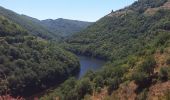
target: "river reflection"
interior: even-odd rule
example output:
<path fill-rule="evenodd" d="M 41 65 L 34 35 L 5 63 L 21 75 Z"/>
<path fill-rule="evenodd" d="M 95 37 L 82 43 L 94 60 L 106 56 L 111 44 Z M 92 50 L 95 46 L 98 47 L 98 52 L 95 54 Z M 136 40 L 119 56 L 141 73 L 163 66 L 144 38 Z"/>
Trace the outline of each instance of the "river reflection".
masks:
<path fill-rule="evenodd" d="M 101 69 L 101 68 L 105 63 L 105 61 L 98 59 L 90 57 L 82 56 L 80 56 L 78 55 L 79 60 L 80 64 L 80 73 L 79 71 L 78 79 L 79 79 L 85 75 L 87 71 L 92 70 L 92 71 L 96 71 L 100 69 Z"/>

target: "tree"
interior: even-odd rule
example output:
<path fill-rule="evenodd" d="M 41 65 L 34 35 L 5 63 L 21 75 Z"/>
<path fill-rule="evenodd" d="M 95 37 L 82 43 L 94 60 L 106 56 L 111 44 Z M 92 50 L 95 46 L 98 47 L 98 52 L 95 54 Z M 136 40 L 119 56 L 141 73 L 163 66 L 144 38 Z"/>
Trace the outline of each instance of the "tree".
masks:
<path fill-rule="evenodd" d="M 141 85 L 142 83 L 142 85 L 146 83 L 147 82 L 148 74 L 144 72 L 138 72 L 138 71 L 132 74 L 132 80 L 135 80 L 136 83 Z"/>
<path fill-rule="evenodd" d="M 113 78 L 115 79 L 110 79 L 108 89 L 109 94 L 111 94 L 113 90 L 114 90 L 118 89 L 119 85 L 121 82 L 121 80 L 117 77 Z"/>
<path fill-rule="evenodd" d="M 150 57 L 146 58 L 146 59 L 141 65 L 139 69 L 141 72 L 144 72 L 150 75 L 151 74 L 155 71 L 154 70 L 156 63 L 155 59 L 153 57 Z"/>
<path fill-rule="evenodd" d="M 16 60 L 15 63 L 16 67 L 23 68 L 26 66 L 26 62 L 24 60 L 20 59 Z"/>
<path fill-rule="evenodd" d="M 96 85 L 96 87 L 103 87 L 104 85 L 104 80 L 102 76 L 101 75 L 97 75 L 94 80 L 94 82 Z"/>
<path fill-rule="evenodd" d="M 162 67 L 160 70 L 160 72 L 159 76 L 162 81 L 166 81 L 168 78 L 168 74 L 170 74 L 169 72 L 170 70 L 169 71 L 168 67 Z"/>
<path fill-rule="evenodd" d="M 20 55 L 20 52 L 16 49 L 18 48 L 13 48 L 15 47 L 9 49 L 9 55 L 13 57 L 13 59 L 18 59 Z"/>
<path fill-rule="evenodd" d="M 76 90 L 78 93 L 80 98 L 83 98 L 85 94 L 91 94 L 92 92 L 92 86 L 90 81 L 89 78 L 83 78 L 85 79 L 81 79 L 76 86 Z"/>
<path fill-rule="evenodd" d="M 150 78 L 150 74 L 151 76 L 153 74 L 156 63 L 155 59 L 152 57 L 147 57 L 149 58 L 145 58 L 147 59 L 136 69 L 134 73 L 133 73 L 131 78 L 133 79 L 131 80 L 135 80 L 136 83 L 143 87 L 143 85 L 144 87 L 146 83 L 147 84 L 151 82 Z"/>

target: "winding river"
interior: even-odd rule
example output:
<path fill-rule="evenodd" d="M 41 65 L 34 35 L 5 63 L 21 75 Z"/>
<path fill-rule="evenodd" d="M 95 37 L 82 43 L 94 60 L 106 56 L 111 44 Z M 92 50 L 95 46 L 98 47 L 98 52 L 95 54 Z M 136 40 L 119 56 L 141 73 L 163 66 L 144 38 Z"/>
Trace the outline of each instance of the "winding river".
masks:
<path fill-rule="evenodd" d="M 101 68 L 105 63 L 105 61 L 98 59 L 90 57 L 82 56 L 78 55 L 79 60 L 80 64 L 80 71 L 78 75 L 78 79 L 79 79 L 85 75 L 87 71 L 92 70 L 92 71 L 96 71 L 100 69 L 101 69 Z"/>
<path fill-rule="evenodd" d="M 90 57 L 83 56 L 77 55 L 78 59 L 79 57 L 80 67 L 80 71 L 76 77 L 78 79 L 82 78 L 86 73 L 86 72 L 90 70 L 95 71 L 100 70 L 98 69 L 102 69 L 101 68 L 105 63 L 105 61 L 98 59 Z M 57 89 L 57 86 L 53 86 L 55 87 L 52 87 L 39 93 L 33 95 L 29 97 L 26 98 L 29 100 L 33 100 L 35 96 L 36 97 L 40 97 L 44 95 L 44 94 L 48 94 L 50 91 L 55 89 L 56 87 Z"/>

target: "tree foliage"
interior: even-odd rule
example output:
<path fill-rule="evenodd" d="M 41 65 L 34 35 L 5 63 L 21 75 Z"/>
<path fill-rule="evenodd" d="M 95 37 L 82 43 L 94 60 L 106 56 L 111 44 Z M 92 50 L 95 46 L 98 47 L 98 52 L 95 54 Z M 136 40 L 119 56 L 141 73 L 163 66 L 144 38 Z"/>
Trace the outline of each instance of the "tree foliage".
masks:
<path fill-rule="evenodd" d="M 53 85 L 58 84 L 62 82 L 70 76 L 74 75 L 75 74 L 79 71 L 79 63 L 77 58 L 72 54 L 58 47 L 55 43 L 51 43 L 43 39 L 39 38 L 33 36 L 23 28 L 9 20 L 4 17 L 0 16 L 0 68 L 0 72 L 4 73 L 7 77 L 6 78 L 8 82 L 9 83 L 7 87 L 10 89 L 10 93 L 13 95 L 20 95 L 22 96 L 29 95 Z M 0 79 L 4 80 L 4 77 L 0 76 Z M 0 92 L 3 93 L 3 90 L 0 89 Z"/>

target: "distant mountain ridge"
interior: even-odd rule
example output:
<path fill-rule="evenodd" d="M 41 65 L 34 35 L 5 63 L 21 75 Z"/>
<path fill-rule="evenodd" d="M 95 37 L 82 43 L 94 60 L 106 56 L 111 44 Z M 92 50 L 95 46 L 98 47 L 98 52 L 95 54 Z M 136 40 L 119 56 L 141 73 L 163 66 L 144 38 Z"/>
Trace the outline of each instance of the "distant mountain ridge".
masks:
<path fill-rule="evenodd" d="M 74 33 L 80 32 L 82 30 L 86 28 L 90 25 L 92 24 L 92 22 L 88 22 L 75 20 L 72 20 L 60 18 L 58 19 L 54 19 L 56 20 L 50 19 L 42 20 L 41 22 L 43 26 L 47 28 L 53 32 L 53 33 L 57 33 L 62 36 L 68 36 L 73 34 Z"/>
<path fill-rule="evenodd" d="M 35 22 L 35 21 L 28 19 L 29 18 L 22 15 L 16 13 L 10 10 L 6 9 L 2 7 L 0 7 L 0 15 L 5 17 L 6 18 L 7 18 L 15 23 L 19 24 L 21 26 L 26 29 L 32 34 L 36 36 L 38 36 L 46 39 L 59 38 L 59 36 L 57 36 L 49 31 L 49 30 L 44 27 L 40 24 Z"/>
<path fill-rule="evenodd" d="M 84 29 L 92 23 L 88 22 L 78 21 L 73 20 L 63 19 L 59 18 L 61 19 L 51 20 L 52 19 L 42 20 L 42 21 L 35 18 L 33 18 L 29 16 L 21 14 L 21 15 L 14 12 L 10 10 L 6 9 L 2 7 L 0 7 L 0 15 L 5 17 L 14 22 L 20 25 L 26 29 L 31 33 L 36 36 L 46 39 L 50 39 L 57 40 L 64 36 L 68 36 L 69 35 L 80 31 Z"/>
<path fill-rule="evenodd" d="M 75 33 L 79 32 L 84 29 L 88 27 L 88 26 L 92 24 L 92 22 L 81 21 L 77 20 L 65 19 L 61 18 L 55 19 L 51 19 L 39 20 L 35 18 L 30 17 L 26 15 L 21 15 L 25 18 L 44 27 L 44 28 L 49 30 L 50 32 L 63 37 L 68 36 L 70 36 Z"/>

